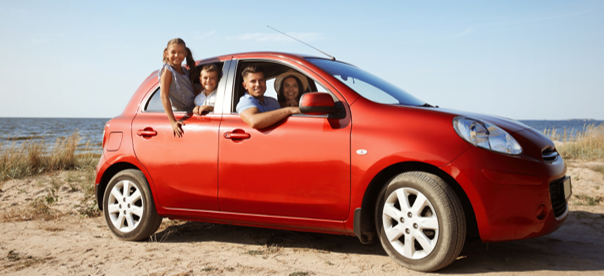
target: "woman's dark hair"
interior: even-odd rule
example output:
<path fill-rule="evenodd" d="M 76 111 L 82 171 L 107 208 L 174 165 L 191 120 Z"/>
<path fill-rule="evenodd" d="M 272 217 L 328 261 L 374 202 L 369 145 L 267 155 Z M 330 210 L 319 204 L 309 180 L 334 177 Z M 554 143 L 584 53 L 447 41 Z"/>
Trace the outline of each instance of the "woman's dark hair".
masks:
<path fill-rule="evenodd" d="M 293 75 L 292 75 L 285 77 L 281 82 L 280 87 L 278 92 L 277 90 L 277 95 L 279 104 L 283 107 L 285 106 L 286 100 L 285 96 L 283 94 L 284 84 L 286 79 L 290 78 L 294 78 L 298 86 L 298 91 L 297 102 L 299 102 L 302 95 L 305 91 L 304 92 L 304 87 L 300 79 Z"/>
<path fill-rule="evenodd" d="M 189 78 L 192 84 L 199 76 L 199 75 L 196 68 L 195 67 L 195 61 L 193 58 L 191 50 L 187 47 L 185 41 L 180 38 L 175 38 L 170 40 L 167 44 L 166 48 L 164 49 L 163 60 L 164 63 L 167 63 L 167 59 L 165 55 L 166 52 L 168 48 L 171 44 L 177 44 L 182 45 L 185 47 L 186 51 L 186 63 L 189 68 Z"/>

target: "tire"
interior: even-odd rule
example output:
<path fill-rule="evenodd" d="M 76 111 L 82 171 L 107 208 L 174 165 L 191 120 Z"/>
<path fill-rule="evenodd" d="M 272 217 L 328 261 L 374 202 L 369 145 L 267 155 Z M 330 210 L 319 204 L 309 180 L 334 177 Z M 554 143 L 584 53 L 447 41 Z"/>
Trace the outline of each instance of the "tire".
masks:
<path fill-rule="evenodd" d="M 452 263 L 460 253 L 464 245 L 466 233 L 466 225 L 464 212 L 462 206 L 453 189 L 440 178 L 435 175 L 421 172 L 406 172 L 398 175 L 382 188 L 377 201 L 376 212 L 376 227 L 381 244 L 389 256 L 400 265 L 414 270 L 427 272 L 441 269 Z"/>
<path fill-rule="evenodd" d="M 128 169 L 117 173 L 110 181 L 104 193 L 103 202 L 103 211 L 105 219 L 109 228 L 116 237 L 122 240 L 131 241 L 136 241 L 145 240 L 155 233 L 161 224 L 162 218 L 157 214 L 152 195 L 147 181 L 144 175 L 141 171 L 133 169 Z"/>

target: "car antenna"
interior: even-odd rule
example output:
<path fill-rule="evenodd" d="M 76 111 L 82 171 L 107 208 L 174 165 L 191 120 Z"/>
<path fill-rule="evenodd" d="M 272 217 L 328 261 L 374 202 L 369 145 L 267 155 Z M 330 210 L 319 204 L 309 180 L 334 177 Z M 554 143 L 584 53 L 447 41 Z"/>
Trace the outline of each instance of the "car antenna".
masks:
<path fill-rule="evenodd" d="M 318 51 L 327 56 L 333 61 L 337 60 L 336 59 L 335 57 L 328 54 L 306 43 L 289 35 L 278 30 L 268 25 L 267 26 L 267 27 L 286 36 L 295 40 Z"/>

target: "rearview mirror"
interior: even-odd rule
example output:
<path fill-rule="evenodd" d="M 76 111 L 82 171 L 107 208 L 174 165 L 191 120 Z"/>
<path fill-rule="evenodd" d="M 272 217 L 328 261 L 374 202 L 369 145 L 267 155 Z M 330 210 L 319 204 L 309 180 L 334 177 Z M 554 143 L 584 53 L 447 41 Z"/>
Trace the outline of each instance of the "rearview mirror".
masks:
<path fill-rule="evenodd" d="M 339 109 L 335 106 L 335 103 L 333 99 L 330 94 L 326 93 L 314 92 L 310 92 L 302 95 L 300 102 L 300 110 L 303 114 L 314 115 L 319 115 L 332 114 L 338 112 Z"/>

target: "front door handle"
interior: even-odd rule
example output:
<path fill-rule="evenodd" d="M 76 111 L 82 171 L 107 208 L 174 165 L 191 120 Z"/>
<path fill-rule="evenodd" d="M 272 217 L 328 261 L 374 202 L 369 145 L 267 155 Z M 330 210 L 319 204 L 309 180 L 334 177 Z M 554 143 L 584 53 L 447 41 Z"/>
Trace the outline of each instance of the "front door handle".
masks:
<path fill-rule="evenodd" d="M 224 134 L 224 138 L 229 139 L 248 139 L 252 136 L 248 133 L 244 133 L 230 132 L 225 132 Z"/>
<path fill-rule="evenodd" d="M 157 135 L 157 131 L 155 131 L 151 128 L 146 128 L 142 130 L 138 130 L 137 135 L 140 136 L 146 137 L 155 136 Z"/>

